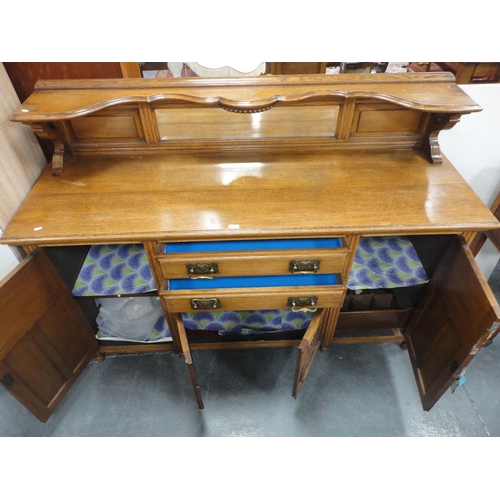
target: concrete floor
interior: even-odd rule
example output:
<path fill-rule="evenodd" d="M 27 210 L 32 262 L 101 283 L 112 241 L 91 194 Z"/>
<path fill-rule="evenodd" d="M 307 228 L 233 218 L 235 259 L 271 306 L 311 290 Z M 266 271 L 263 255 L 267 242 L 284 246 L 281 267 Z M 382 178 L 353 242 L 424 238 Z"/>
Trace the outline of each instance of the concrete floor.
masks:
<path fill-rule="evenodd" d="M 466 370 L 467 382 L 452 394 L 449 390 L 430 412 L 422 410 L 408 354 L 396 344 L 334 346 L 326 353 L 318 353 L 298 399 L 291 397 L 296 348 L 193 352 L 193 356 L 205 405 L 204 411 L 198 409 L 183 361 L 174 353 L 108 356 L 104 362 L 92 361 L 46 424 L 41 423 L 4 390 L 0 390 L 0 436 L 194 436 L 222 437 L 227 436 L 287 436 L 291 437 L 340 436 L 362 437 L 381 436 L 403 437 L 408 436 L 462 436 L 477 437 L 500 436 L 500 339 L 482 350 Z M 488 281 L 496 296 L 500 300 L 500 264 Z"/>

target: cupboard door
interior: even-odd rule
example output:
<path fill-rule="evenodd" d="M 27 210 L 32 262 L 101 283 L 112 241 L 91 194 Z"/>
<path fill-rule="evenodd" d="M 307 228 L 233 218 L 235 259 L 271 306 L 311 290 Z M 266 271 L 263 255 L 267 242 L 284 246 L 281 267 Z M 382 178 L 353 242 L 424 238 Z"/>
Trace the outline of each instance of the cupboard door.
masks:
<path fill-rule="evenodd" d="M 177 330 L 179 338 L 178 342 L 181 348 L 181 354 L 185 361 L 191 380 L 197 401 L 200 409 L 204 409 L 204 405 L 202 399 L 201 393 L 198 382 L 197 375 L 192 357 L 191 352 L 187 338 L 187 336 L 181 314 L 177 314 L 176 317 Z"/>
<path fill-rule="evenodd" d="M 43 249 L 39 249 L 29 256 L 0 283 L 0 381 L 11 394 L 15 397 L 42 422 L 46 422 L 71 386 L 98 350 L 98 344 L 91 327 L 66 286 L 62 281 Z"/>
<path fill-rule="evenodd" d="M 301 388 L 321 343 L 326 319 L 329 309 L 321 309 L 313 317 L 302 339 L 298 349 L 296 364 L 296 369 L 292 394 L 293 397 L 296 398 Z"/>
<path fill-rule="evenodd" d="M 497 302 L 466 243 L 461 237 L 451 236 L 449 245 L 439 263 L 426 291 L 425 295 L 410 321 L 405 334 L 412 363 L 424 410 L 430 410 L 446 390 L 450 387 L 492 334 L 490 330 L 500 315 L 500 310 Z"/>

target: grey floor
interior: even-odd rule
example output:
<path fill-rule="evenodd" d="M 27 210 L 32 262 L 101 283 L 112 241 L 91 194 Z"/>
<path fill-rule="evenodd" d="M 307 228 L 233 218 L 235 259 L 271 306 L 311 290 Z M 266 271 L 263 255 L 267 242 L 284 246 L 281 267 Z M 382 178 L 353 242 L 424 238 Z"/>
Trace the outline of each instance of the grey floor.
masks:
<path fill-rule="evenodd" d="M 467 368 L 465 384 L 452 393 L 448 391 L 430 412 L 423 412 L 408 355 L 397 344 L 334 346 L 326 353 L 318 353 L 298 399 L 294 400 L 291 395 L 295 361 L 295 348 L 266 349 L 238 351 L 209 351 L 193 353 L 205 406 L 204 410 L 198 409 L 183 361 L 173 353 L 110 356 L 103 362 L 92 361 L 46 424 L 41 423 L 4 390 L 0 390 L 0 436 L 117 436 L 121 437 L 134 436 L 208 436 L 212 437 L 279 436 L 296 437 L 339 436 L 362 437 L 449 436 L 500 437 L 500 339 L 482 350 Z M 500 263 L 489 280 L 496 297 L 500 300 Z"/>

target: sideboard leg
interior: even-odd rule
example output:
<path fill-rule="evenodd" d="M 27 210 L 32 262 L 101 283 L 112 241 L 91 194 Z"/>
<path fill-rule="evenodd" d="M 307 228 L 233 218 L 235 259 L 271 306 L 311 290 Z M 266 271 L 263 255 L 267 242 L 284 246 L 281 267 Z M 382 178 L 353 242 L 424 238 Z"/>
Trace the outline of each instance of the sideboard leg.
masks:
<path fill-rule="evenodd" d="M 103 362 L 105 359 L 105 353 L 102 353 L 98 351 L 95 356 L 94 359 L 98 362 Z"/>

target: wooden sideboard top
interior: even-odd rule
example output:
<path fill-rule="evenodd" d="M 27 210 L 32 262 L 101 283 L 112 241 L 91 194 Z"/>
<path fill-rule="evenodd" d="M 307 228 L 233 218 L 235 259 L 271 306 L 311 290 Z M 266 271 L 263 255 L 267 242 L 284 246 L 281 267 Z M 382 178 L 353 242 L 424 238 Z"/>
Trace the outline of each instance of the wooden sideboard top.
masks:
<path fill-rule="evenodd" d="M 6 229 L 0 242 L 16 245 L 51 245 L 185 240 L 330 236 L 355 233 L 366 235 L 451 233 L 499 228 L 500 224 L 445 157 L 439 166 L 430 165 L 419 151 L 372 152 L 368 155 L 354 152 L 269 154 L 260 152 L 209 154 L 114 157 L 109 156 L 68 159 L 63 176 L 54 177 L 48 167 Z"/>
<path fill-rule="evenodd" d="M 4 232 L 1 242 L 17 245 L 66 245 L 71 244 L 214 239 L 306 237 L 351 234 L 375 235 L 396 234 L 457 233 L 498 228 L 499 223 L 441 152 L 437 140 L 439 132 L 458 123 L 461 114 L 482 110 L 457 84 L 450 73 L 435 74 L 327 75 L 269 76 L 250 78 L 213 78 L 40 81 L 33 95 L 14 113 L 12 120 L 31 124 L 38 136 L 54 140 L 55 152 L 51 169 L 45 171 Z"/>

